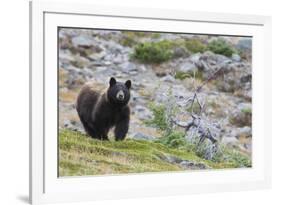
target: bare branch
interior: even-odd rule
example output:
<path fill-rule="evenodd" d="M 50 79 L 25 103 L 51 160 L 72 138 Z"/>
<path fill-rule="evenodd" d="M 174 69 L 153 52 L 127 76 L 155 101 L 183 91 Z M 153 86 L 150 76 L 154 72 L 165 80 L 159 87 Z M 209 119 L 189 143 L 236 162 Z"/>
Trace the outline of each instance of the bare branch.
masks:
<path fill-rule="evenodd" d="M 223 74 L 223 70 L 224 66 L 221 66 L 221 67 L 212 73 L 206 80 L 202 82 L 202 84 L 195 89 L 193 96 L 187 99 L 187 104 L 190 102 L 191 113 L 192 119 L 185 124 L 180 123 L 176 120 L 172 119 L 171 122 L 176 125 L 185 129 L 187 133 L 191 128 L 195 128 L 196 132 L 199 134 L 199 138 L 198 145 L 200 145 L 205 139 L 209 139 L 213 144 L 217 144 L 217 140 L 213 135 L 209 128 L 205 126 L 201 126 L 201 116 L 205 107 L 205 103 L 200 101 L 198 97 L 198 94 L 207 83 L 214 79 L 221 74 Z M 197 115 L 194 112 L 194 104 L 197 103 L 199 107 L 199 111 Z M 209 65 L 207 63 L 203 62 L 202 62 L 204 67 L 208 69 L 210 69 Z M 194 75 L 194 80 L 195 78 L 195 73 Z"/>

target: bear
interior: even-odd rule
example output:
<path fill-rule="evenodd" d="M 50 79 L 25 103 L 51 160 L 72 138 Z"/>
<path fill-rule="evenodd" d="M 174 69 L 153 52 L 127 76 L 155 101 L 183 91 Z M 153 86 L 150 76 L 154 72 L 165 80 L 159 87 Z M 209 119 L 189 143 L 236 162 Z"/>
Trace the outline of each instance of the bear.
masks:
<path fill-rule="evenodd" d="M 94 88 L 89 85 L 84 85 L 78 95 L 76 105 L 76 109 L 78 113 L 80 119 L 87 134 L 88 134 L 93 138 L 101 140 L 108 140 L 108 133 L 111 128 L 115 127 L 114 132 L 116 142 L 117 141 L 124 140 L 128 131 L 129 127 L 130 115 L 130 109 L 128 104 L 130 99 L 131 80 L 127 80 L 125 83 L 117 82 L 115 78 L 111 77 L 109 82 L 109 86 L 105 92 L 102 92 Z"/>

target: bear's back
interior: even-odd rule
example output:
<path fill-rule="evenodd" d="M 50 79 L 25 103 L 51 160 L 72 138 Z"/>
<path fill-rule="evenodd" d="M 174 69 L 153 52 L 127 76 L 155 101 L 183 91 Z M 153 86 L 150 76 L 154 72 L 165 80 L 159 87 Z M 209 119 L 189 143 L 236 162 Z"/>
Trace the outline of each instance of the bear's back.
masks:
<path fill-rule="evenodd" d="M 86 86 L 83 86 L 78 96 L 76 104 L 76 108 L 80 117 L 82 117 L 83 115 L 84 120 L 90 120 L 92 111 L 97 103 L 98 100 L 100 96 L 101 95 L 99 91 L 95 89 L 92 85 L 88 84 L 84 85 Z"/>

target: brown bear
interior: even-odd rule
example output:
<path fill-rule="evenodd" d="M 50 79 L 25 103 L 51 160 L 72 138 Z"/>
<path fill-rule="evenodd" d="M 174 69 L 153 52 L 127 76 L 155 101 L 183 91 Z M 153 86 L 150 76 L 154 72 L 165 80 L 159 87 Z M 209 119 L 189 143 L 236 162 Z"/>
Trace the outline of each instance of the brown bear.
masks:
<path fill-rule="evenodd" d="M 111 127 L 115 127 L 114 133 L 115 135 L 115 140 L 122 140 L 125 138 L 129 128 L 130 113 L 130 109 L 128 103 L 130 99 L 130 94 L 131 82 L 132 81 L 128 80 L 124 83 L 118 82 L 112 76 L 109 82 L 109 87 L 106 92 L 102 93 L 98 90 L 96 90 L 89 85 L 85 85 L 81 90 L 79 94 L 77 99 L 76 108 L 77 112 L 86 132 L 92 137 L 96 139 L 104 140 L 108 140 L 108 133 Z"/>

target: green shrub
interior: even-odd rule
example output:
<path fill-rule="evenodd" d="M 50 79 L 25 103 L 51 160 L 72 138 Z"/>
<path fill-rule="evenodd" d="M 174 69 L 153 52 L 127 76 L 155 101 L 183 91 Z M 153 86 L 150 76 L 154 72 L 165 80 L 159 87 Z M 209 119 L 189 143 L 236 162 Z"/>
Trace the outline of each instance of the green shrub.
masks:
<path fill-rule="evenodd" d="M 159 139 L 158 138 L 158 142 L 168 147 L 173 148 L 184 148 L 186 144 L 185 138 L 184 138 L 185 136 L 183 132 L 176 131 L 172 131 L 171 133 L 165 135 Z"/>
<path fill-rule="evenodd" d="M 127 36 L 125 36 L 121 39 L 120 39 L 119 43 L 124 46 L 131 47 L 135 45 L 137 43 L 135 39 L 131 37 Z"/>
<path fill-rule="evenodd" d="M 252 109 L 250 108 L 244 108 L 240 111 L 246 114 L 252 114 Z"/>
<path fill-rule="evenodd" d="M 225 163 L 230 165 L 233 167 L 251 167 L 251 158 L 248 156 L 232 148 L 227 147 L 226 145 L 220 144 L 215 145 L 210 142 L 207 140 L 199 144 L 198 143 L 199 138 L 194 138 L 197 140 L 190 141 L 185 143 L 185 149 L 189 152 L 193 152 L 199 157 L 203 159 L 209 160 L 216 163 Z"/>
<path fill-rule="evenodd" d="M 233 53 L 236 53 L 236 50 L 223 39 L 216 39 L 218 40 L 214 40 L 209 43 L 207 47 L 208 49 L 209 50 L 217 54 L 219 54 L 229 57 L 231 57 Z"/>
<path fill-rule="evenodd" d="M 161 36 L 161 34 L 159 33 L 152 33 L 151 37 L 155 39 L 162 37 Z"/>
<path fill-rule="evenodd" d="M 192 75 L 188 73 L 180 71 L 176 71 L 175 76 L 176 79 L 183 80 L 186 78 L 192 77 Z"/>
<path fill-rule="evenodd" d="M 165 112 L 165 106 L 163 105 L 157 105 L 153 103 L 152 102 L 149 106 L 150 109 L 153 113 L 153 118 L 144 122 L 148 125 L 149 125 L 153 126 L 162 131 L 164 131 L 168 129 L 168 125 L 167 118 Z"/>
<path fill-rule="evenodd" d="M 131 47 L 132 47 L 138 43 L 139 39 L 140 39 L 151 36 L 153 34 L 149 32 L 141 32 L 125 31 L 121 32 L 123 33 L 122 37 L 119 41 L 120 44 L 124 46 Z"/>
<path fill-rule="evenodd" d="M 144 63 L 159 63 L 164 62 L 169 60 L 173 57 L 172 46 L 173 46 L 171 42 L 164 40 L 163 41 L 155 42 L 148 42 L 137 44 L 134 49 L 134 54 L 133 52 L 132 57 Z"/>
<path fill-rule="evenodd" d="M 149 32 L 131 31 L 123 31 L 123 33 L 122 31 L 123 35 L 131 38 L 143 38 L 151 35 L 151 33 Z"/>
<path fill-rule="evenodd" d="M 236 167 L 251 167 L 251 158 L 248 156 L 240 152 L 228 147 L 225 145 L 220 145 L 219 150 L 212 160 L 213 162 L 220 163 L 225 162 L 223 163 L 231 164 L 231 166 Z"/>
<path fill-rule="evenodd" d="M 199 52 L 201 53 L 207 50 L 205 49 L 207 48 L 205 44 L 203 44 L 200 40 L 194 39 L 189 39 L 185 41 L 185 47 L 190 51 L 193 53 L 199 53 Z"/>
<path fill-rule="evenodd" d="M 188 72 L 176 71 L 175 76 L 176 79 L 183 80 L 187 78 L 191 78 L 196 77 L 194 78 L 198 79 L 202 80 L 203 78 L 203 72 L 201 71 L 192 72 Z"/>
<path fill-rule="evenodd" d="M 159 38 L 160 36 L 160 34 L 158 33 L 142 32 L 124 31 L 121 33 L 123 34 L 122 37 L 119 41 L 120 44 L 124 46 L 131 47 L 135 46 L 140 40 L 140 39 L 145 38 L 151 37 L 152 38 Z"/>

